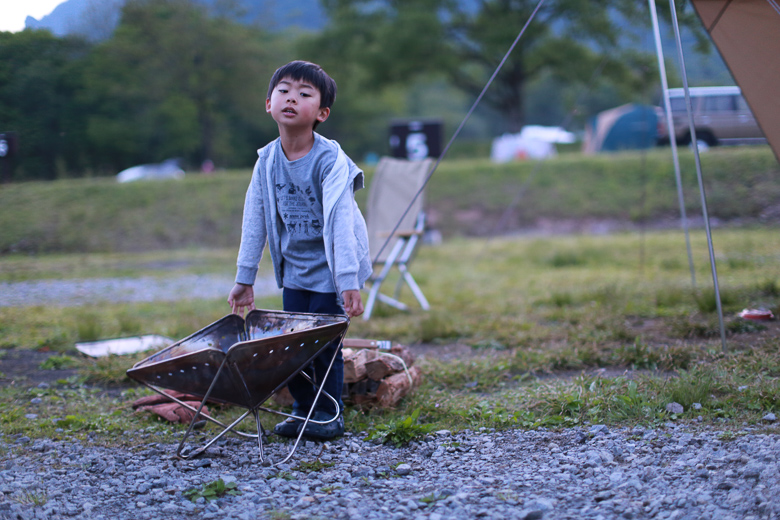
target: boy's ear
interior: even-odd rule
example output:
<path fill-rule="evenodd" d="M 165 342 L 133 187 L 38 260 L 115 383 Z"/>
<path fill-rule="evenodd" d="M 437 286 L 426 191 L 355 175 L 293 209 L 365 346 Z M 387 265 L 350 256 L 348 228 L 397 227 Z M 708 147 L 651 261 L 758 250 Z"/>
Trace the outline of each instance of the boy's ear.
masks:
<path fill-rule="evenodd" d="M 271 102 L 270 98 L 267 98 L 266 101 L 266 112 L 269 113 L 270 113 L 271 109 Z"/>
<path fill-rule="evenodd" d="M 328 107 L 322 107 L 324 108 L 320 108 L 316 120 L 320 123 L 324 122 L 329 116 L 330 112 L 330 108 Z"/>

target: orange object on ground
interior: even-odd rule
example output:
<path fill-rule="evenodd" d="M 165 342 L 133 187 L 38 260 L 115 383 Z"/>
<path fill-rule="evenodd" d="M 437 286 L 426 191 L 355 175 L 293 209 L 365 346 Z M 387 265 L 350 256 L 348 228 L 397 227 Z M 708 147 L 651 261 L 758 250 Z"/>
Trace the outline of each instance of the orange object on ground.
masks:
<path fill-rule="evenodd" d="M 187 424 L 192 420 L 195 414 L 193 411 L 162 395 L 156 394 L 137 399 L 132 405 L 133 409 L 140 411 L 149 411 L 171 422 Z M 201 401 L 198 397 L 180 392 L 171 391 L 170 394 L 177 399 L 190 406 L 197 409 Z M 209 416 L 208 408 L 204 406 L 199 415 Z"/>

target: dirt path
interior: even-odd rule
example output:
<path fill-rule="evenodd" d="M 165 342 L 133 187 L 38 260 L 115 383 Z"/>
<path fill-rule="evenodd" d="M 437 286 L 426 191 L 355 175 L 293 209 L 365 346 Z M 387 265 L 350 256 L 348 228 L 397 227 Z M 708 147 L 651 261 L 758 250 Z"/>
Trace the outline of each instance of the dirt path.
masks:
<path fill-rule="evenodd" d="M 12 349 L 0 351 L 0 387 L 16 384 L 20 384 L 29 387 L 36 386 L 42 383 L 52 384 L 59 380 L 68 378 L 78 374 L 77 369 L 68 369 L 46 370 L 39 367 L 51 356 L 60 354 L 31 350 Z"/>
<path fill-rule="evenodd" d="M 0 282 L 0 307 L 33 306 L 41 305 L 65 307 L 106 302 L 116 303 L 127 302 L 170 301 L 184 299 L 203 299 L 226 298 L 234 282 L 233 277 L 208 275 L 184 275 L 165 277 L 109 278 L 51 280 L 38 280 L 18 282 Z M 280 292 L 273 277 L 257 279 L 255 286 L 255 296 L 268 296 Z"/>

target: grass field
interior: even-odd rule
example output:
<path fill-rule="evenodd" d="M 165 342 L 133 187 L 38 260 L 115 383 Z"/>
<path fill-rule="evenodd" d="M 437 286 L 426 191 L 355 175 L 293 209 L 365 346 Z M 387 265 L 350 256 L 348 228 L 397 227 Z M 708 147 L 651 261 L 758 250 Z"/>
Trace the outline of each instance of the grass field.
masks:
<path fill-rule="evenodd" d="M 224 172 L 211 176 L 191 175 L 182 180 L 118 184 L 112 179 L 87 179 L 0 185 L 0 255 L 65 253 L 70 254 L 156 251 L 161 250 L 238 248 L 244 195 L 252 172 L 247 170 Z M 680 216 L 673 166 L 668 148 L 648 151 L 599 156 L 586 156 L 570 153 L 541 163 L 532 161 L 494 164 L 486 160 L 444 160 L 426 188 L 430 224 L 446 237 L 495 235 L 538 226 L 540 221 L 608 220 L 651 226 L 661 221 L 671 225 Z M 780 217 L 780 168 L 768 146 L 715 149 L 702 156 L 710 214 L 721 221 L 777 222 Z M 681 151 L 682 179 L 687 210 L 693 219 L 701 217 L 701 205 L 692 154 Z M 364 208 L 368 189 L 355 196 Z M 365 167 L 369 186 L 373 167 Z"/>
<path fill-rule="evenodd" d="M 349 427 L 357 432 L 389 424 L 403 425 L 400 419 L 419 409 L 421 423 L 450 428 L 580 424 L 585 421 L 611 423 L 650 423 L 671 419 L 664 406 L 673 400 L 685 406 L 684 418 L 738 425 L 743 421 L 758 422 L 764 413 L 778 411 L 780 362 L 776 324 L 751 323 L 736 316 L 742 308 L 760 306 L 779 310 L 780 238 L 773 229 L 716 231 L 715 240 L 728 338 L 728 354 L 722 353 L 704 237 L 693 236 L 698 291 L 693 290 L 681 231 L 645 235 L 571 236 L 525 239 L 455 239 L 421 250 L 413 268 L 433 307 L 430 312 L 403 313 L 381 306 L 371 321 L 353 320 L 349 336 L 392 339 L 403 344 L 468 345 L 469 355 L 454 359 L 424 361 L 425 383 L 395 411 L 348 410 Z M 89 385 L 128 385 L 123 372 L 142 356 L 88 360 L 78 357 L 72 348 L 76 341 L 145 333 L 184 337 L 226 313 L 224 301 L 108 305 L 72 308 L 0 308 L 1 347 L 57 351 L 59 363 L 72 363 L 81 369 L 79 377 L 48 389 L 5 386 L 0 404 L 0 430 L 42 436 L 59 426 L 53 419 L 74 415 L 73 435 L 94 430 L 105 433 L 107 443 L 113 427 L 125 430 L 153 425 L 170 434 L 177 430 L 129 413 L 129 402 L 143 392 L 133 386 L 106 398 L 90 392 Z M 279 300 L 259 301 L 261 308 L 280 308 Z M 40 416 L 35 422 L 22 419 L 32 408 Z M 37 395 L 47 406 L 28 404 Z M 205 263 L 219 255 L 209 250 Z M 700 411 L 690 409 L 694 402 L 702 404 Z M 598 377 L 598 368 L 612 377 Z M 401 296 L 414 306 L 407 292 Z"/>
<path fill-rule="evenodd" d="M 555 427 L 588 423 L 645 424 L 681 420 L 711 424 L 726 431 L 737 431 L 744 423 L 764 428 L 763 415 L 780 412 L 780 334 L 776 322 L 755 322 L 738 318 L 741 309 L 761 307 L 780 312 L 780 236 L 774 226 L 752 225 L 717 227 L 712 232 L 727 334 L 727 352 L 722 351 L 706 237 L 699 227 L 691 231 L 696 286 L 689 271 L 684 235 L 680 229 L 596 235 L 473 237 L 451 234 L 439 245 L 421 247 L 412 270 L 431 303 L 432 311 L 403 313 L 381 306 L 370 321 L 353 320 L 349 335 L 428 345 L 431 351 L 458 344 L 466 354 L 448 359 L 428 358 L 420 364 L 425 374 L 423 384 L 395 410 L 347 409 L 347 427 L 354 432 L 380 430 L 392 440 L 412 438 L 430 428 Z M 46 389 L 6 383 L 0 390 L 0 432 L 32 436 L 70 435 L 110 444 L 118 441 L 115 433 L 149 428 L 164 437 L 182 430 L 130 411 L 130 402 L 147 391 L 128 385 L 123 373 L 137 358 L 114 357 L 97 361 L 77 357 L 74 342 L 149 332 L 182 338 L 227 313 L 224 300 L 89 306 L 73 308 L 0 308 L 0 373 L 3 353 L 15 348 L 56 352 L 57 363 L 79 366 L 79 376 Z M 185 273 L 232 273 L 235 248 L 188 248 L 148 252 L 0 256 L 0 281 L 96 276 L 175 275 Z M 734 204 L 763 195 L 765 208 L 780 203 L 769 185 L 750 185 L 745 199 L 733 185 Z M 665 406 L 674 401 L 684 406 L 683 414 L 668 413 Z M 259 302 L 259 307 L 280 308 L 278 298 Z M 627 197 L 616 180 L 612 192 L 615 198 Z M 732 152 L 762 155 L 757 164 L 770 164 L 761 151 Z M 777 173 L 777 166 L 764 166 L 767 179 Z M 415 307 L 408 291 L 401 297 Z M 230 413 L 217 407 L 216 415 Z"/>

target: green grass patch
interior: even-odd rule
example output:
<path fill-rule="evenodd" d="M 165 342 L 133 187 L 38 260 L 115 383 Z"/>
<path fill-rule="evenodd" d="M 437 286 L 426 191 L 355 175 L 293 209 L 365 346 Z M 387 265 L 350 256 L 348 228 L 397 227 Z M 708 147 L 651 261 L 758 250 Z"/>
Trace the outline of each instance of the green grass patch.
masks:
<path fill-rule="evenodd" d="M 411 415 L 404 417 L 385 423 L 378 424 L 370 430 L 367 439 L 385 444 L 392 444 L 397 447 L 407 444 L 412 441 L 425 436 L 435 427 L 431 424 L 422 424 L 419 422 L 420 410 L 416 409 Z"/>
<path fill-rule="evenodd" d="M 193 488 L 184 492 L 183 496 L 194 502 L 200 498 L 204 498 L 208 502 L 226 496 L 234 496 L 240 494 L 236 482 L 226 482 L 221 478 L 214 481 L 202 485 L 200 489 Z"/>
<path fill-rule="evenodd" d="M 46 358 L 48 359 L 39 365 L 39 369 L 44 370 L 55 370 L 75 368 L 80 365 L 77 359 L 67 355 L 55 356 L 57 355 Z"/>
<path fill-rule="evenodd" d="M 633 234 L 499 239 L 449 239 L 437 247 L 423 246 L 411 266 L 434 310 L 403 313 L 379 305 L 372 320 L 352 319 L 348 336 L 389 340 L 402 344 L 467 345 L 467 354 L 457 358 L 419 360 L 424 382 L 393 411 L 350 407 L 344 416 L 349 429 L 395 446 L 437 429 L 562 427 L 580 424 L 660 424 L 669 420 L 690 420 L 701 416 L 704 423 L 722 426 L 756 423 L 768 411 L 777 412 L 780 399 L 780 344 L 776 322 L 754 323 L 737 317 L 742 308 L 764 307 L 779 313 L 780 237 L 773 228 L 715 229 L 717 259 L 738 255 L 740 262 L 722 266 L 720 277 L 729 353 L 722 353 L 717 315 L 697 300 L 711 291 L 706 237 L 700 232 L 691 234 L 698 288 L 692 285 L 681 231 L 645 233 L 643 255 L 638 254 L 640 238 Z M 51 352 L 49 369 L 75 359 L 78 377 L 43 388 L 8 383 L 0 389 L 0 432 L 38 437 L 90 438 L 106 444 L 143 442 L 148 431 L 172 440 L 184 427 L 167 424 L 150 414 L 132 413 L 131 402 L 145 393 L 126 378 L 125 371 L 145 355 L 85 359 L 75 349 L 75 342 L 146 333 L 181 339 L 224 316 L 229 310 L 223 299 L 72 307 L 0 308 L 0 344 L 3 349 L 25 349 Z M 583 261 L 554 266 L 547 261 L 558 251 L 582 252 Z M 28 260 L 27 272 L 49 272 L 56 267 L 47 256 Z M 682 404 L 685 412 L 673 418 L 665 409 L 670 402 Z M 257 302 L 260 308 L 281 308 L 278 297 Z M 214 406 L 213 416 L 228 418 L 237 410 Z M 418 304 L 406 289 L 399 296 L 414 310 Z M 6 262 L 18 262 L 16 258 L 0 258 L 0 273 Z M 129 264 L 142 263 L 133 255 L 127 255 Z"/>

